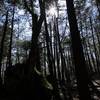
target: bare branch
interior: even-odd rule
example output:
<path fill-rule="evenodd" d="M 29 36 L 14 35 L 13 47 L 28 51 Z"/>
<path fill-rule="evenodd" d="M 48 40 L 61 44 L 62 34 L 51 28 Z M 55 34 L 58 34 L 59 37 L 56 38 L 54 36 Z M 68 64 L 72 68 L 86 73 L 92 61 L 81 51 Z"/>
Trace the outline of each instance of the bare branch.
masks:
<path fill-rule="evenodd" d="M 25 8 L 29 11 L 30 14 L 33 14 L 32 10 L 30 9 L 28 5 L 26 0 L 24 0 L 24 4 Z"/>

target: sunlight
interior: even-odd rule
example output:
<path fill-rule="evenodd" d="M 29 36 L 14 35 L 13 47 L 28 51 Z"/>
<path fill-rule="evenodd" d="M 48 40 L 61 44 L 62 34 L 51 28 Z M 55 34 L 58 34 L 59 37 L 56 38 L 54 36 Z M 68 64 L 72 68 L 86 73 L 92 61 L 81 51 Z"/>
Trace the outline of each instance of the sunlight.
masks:
<path fill-rule="evenodd" d="M 19 10 L 18 13 L 20 15 L 24 15 L 25 13 L 25 11 L 23 10 Z"/>
<path fill-rule="evenodd" d="M 50 11 L 48 11 L 51 16 L 57 16 L 57 11 L 55 7 L 53 6 L 51 6 L 49 10 Z"/>

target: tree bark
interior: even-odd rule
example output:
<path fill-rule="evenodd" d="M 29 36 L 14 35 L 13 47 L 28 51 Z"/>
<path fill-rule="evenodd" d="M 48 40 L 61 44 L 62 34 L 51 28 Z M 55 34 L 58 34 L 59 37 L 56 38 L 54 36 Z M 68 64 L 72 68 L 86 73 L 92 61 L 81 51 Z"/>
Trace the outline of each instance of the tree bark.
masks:
<path fill-rule="evenodd" d="M 80 35 L 78 28 L 76 17 L 75 12 L 73 1 L 74 0 L 66 0 L 67 6 L 67 10 L 68 18 L 69 22 L 70 30 L 72 45 L 73 56 L 75 67 L 76 76 L 77 80 L 77 84 L 80 98 L 80 100 L 86 100 L 84 99 L 91 100 L 89 89 L 88 84 L 89 83 L 88 80 L 88 75 L 86 66 L 85 61 L 83 50 L 81 42 Z"/>
<path fill-rule="evenodd" d="M 28 66 L 25 70 L 27 71 L 25 71 L 30 77 L 30 75 L 33 71 L 35 66 L 36 67 L 40 67 L 39 63 L 40 63 L 39 59 L 40 60 L 38 53 L 39 53 L 38 41 L 38 37 L 40 33 L 43 21 L 44 21 L 44 6 L 43 5 L 44 1 L 40 0 L 39 0 L 40 10 L 40 16 L 38 20 L 38 15 L 34 13 L 34 7 L 33 6 L 35 5 L 32 4 L 30 6 L 26 3 L 29 3 L 25 0 L 24 1 L 24 5 L 30 14 L 31 14 L 32 18 L 32 34 L 31 45 L 31 49 L 29 55 L 29 57 L 27 63 L 29 67 Z M 32 3 L 32 0 L 31 1 L 31 3 Z"/>
<path fill-rule="evenodd" d="M 2 60 L 3 56 L 4 45 L 4 41 L 6 36 L 7 27 L 8 23 L 8 10 L 6 14 L 6 19 L 4 25 L 3 34 L 1 42 L 1 43 L 0 47 L 1 45 L 0 50 L 0 86 L 2 84 L 1 73 Z"/>
<path fill-rule="evenodd" d="M 11 57 L 12 51 L 11 53 L 12 49 L 12 45 L 13 35 L 14 21 L 14 17 L 15 11 L 15 6 L 13 6 L 12 19 L 11 24 L 11 28 L 10 41 L 8 54 L 7 63 L 7 67 L 12 65 Z"/>

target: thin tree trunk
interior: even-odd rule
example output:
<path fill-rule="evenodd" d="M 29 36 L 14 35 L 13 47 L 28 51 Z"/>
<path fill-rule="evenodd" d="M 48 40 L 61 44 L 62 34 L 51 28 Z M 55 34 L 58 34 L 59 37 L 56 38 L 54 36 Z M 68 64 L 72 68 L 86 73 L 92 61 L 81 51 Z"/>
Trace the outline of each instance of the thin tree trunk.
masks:
<path fill-rule="evenodd" d="M 7 64 L 9 64 L 6 66 L 11 66 L 12 64 L 11 57 L 12 51 L 11 53 L 12 49 L 12 45 L 13 35 L 14 21 L 14 17 L 15 11 L 15 6 L 13 6 L 12 18 L 11 27 L 11 28 L 10 41 L 8 54 Z"/>
<path fill-rule="evenodd" d="M 99 57 L 99 54 L 98 54 L 95 42 L 94 32 L 93 27 L 91 16 L 90 18 L 89 16 L 90 22 L 91 34 L 92 34 L 93 42 L 94 50 L 96 61 L 96 65 L 98 70 L 98 74 L 100 72 L 99 65 L 99 59 L 98 61 Z"/>
<path fill-rule="evenodd" d="M 93 71 L 95 71 L 97 72 L 97 68 L 94 67 L 95 66 L 96 66 L 95 62 L 92 51 L 91 51 L 89 39 L 88 30 L 87 23 L 85 21 L 85 28 L 86 34 L 85 32 L 86 38 L 86 44 L 87 50 L 88 48 L 90 49 L 86 51 L 88 51 L 88 53 L 90 58 L 91 64 L 92 62 L 93 67 Z M 94 70 L 94 69 L 95 69 L 96 70 Z"/>
<path fill-rule="evenodd" d="M 89 53 L 87 47 L 88 49 L 87 45 L 86 40 L 87 37 L 84 37 L 83 30 L 82 22 L 81 13 L 79 17 L 80 19 L 80 24 L 79 22 L 80 26 L 80 27 L 82 39 L 83 44 L 82 42 L 84 50 L 84 54 L 86 58 L 86 60 L 89 66 L 88 67 L 88 72 L 91 72 L 89 73 L 93 72 L 93 67 L 90 60 Z M 87 32 L 87 29 L 86 30 Z"/>
<path fill-rule="evenodd" d="M 45 44 L 46 44 L 44 39 L 43 44 L 43 57 L 44 63 L 43 61 L 44 65 L 43 63 L 44 68 L 43 66 L 44 70 L 44 76 L 48 75 L 47 74 L 46 61 L 47 63 L 46 59 L 47 61 L 46 56 L 46 51 Z"/>
<path fill-rule="evenodd" d="M 3 36 L 2 36 L 1 45 L 0 45 L 1 47 L 0 47 L 0 88 L 2 83 L 2 79 L 1 79 L 1 66 L 2 66 L 2 58 L 3 58 L 4 42 L 6 36 L 7 26 L 8 25 L 8 10 L 6 14 L 6 19 L 4 24 L 4 29 L 3 29 Z M 1 88 L 0 89 L 1 89 Z"/>
<path fill-rule="evenodd" d="M 50 41 L 49 36 L 47 24 L 46 17 L 46 13 L 45 15 L 45 22 L 44 20 L 45 26 L 46 38 L 47 51 L 48 61 L 49 65 L 48 69 L 49 67 L 49 71 L 52 76 L 54 74 L 53 70 L 53 66 L 52 62 L 53 64 L 52 59 L 50 49 L 50 43 L 49 39 Z"/>
<path fill-rule="evenodd" d="M 19 51 L 19 47 L 16 47 L 17 50 L 16 55 L 16 63 L 20 63 L 20 58 Z M 20 32 L 19 34 L 20 30 L 19 23 L 19 18 L 18 20 L 18 31 L 16 40 L 19 41 L 19 40 Z"/>

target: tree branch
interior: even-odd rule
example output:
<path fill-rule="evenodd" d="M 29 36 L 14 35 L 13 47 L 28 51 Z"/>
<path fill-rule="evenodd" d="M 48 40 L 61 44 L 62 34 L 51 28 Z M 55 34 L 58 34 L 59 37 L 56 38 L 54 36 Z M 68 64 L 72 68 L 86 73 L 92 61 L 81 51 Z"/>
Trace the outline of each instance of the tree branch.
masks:
<path fill-rule="evenodd" d="M 39 0 L 40 10 L 40 17 L 38 21 L 38 25 L 39 29 L 41 29 L 41 27 L 45 17 L 45 0 L 41 1 L 43 0 Z M 37 30 L 39 31 L 38 34 L 39 32 L 40 34 L 40 30 Z"/>
<path fill-rule="evenodd" d="M 30 14 L 33 14 L 32 10 L 30 9 L 26 1 L 27 0 L 24 0 L 24 4 L 25 8 L 29 11 Z"/>

